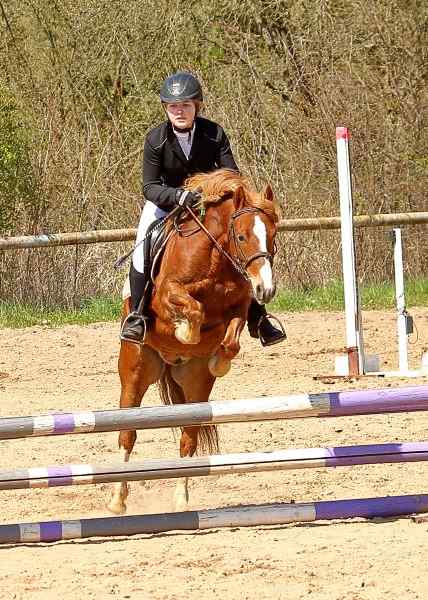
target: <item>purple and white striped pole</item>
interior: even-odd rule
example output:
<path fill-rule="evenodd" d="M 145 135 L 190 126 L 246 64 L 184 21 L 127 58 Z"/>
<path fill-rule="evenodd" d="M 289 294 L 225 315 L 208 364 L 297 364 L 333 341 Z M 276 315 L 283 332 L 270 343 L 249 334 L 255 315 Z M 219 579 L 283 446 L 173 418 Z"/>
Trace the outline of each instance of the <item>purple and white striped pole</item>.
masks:
<path fill-rule="evenodd" d="M 217 475 L 221 474 L 331 467 L 340 467 L 361 465 L 424 461 L 428 461 L 428 442 L 398 442 L 394 443 L 324 448 L 292 449 L 269 452 L 242 453 L 196 457 L 181 459 L 150 459 L 143 462 L 131 462 L 116 464 L 99 465 L 83 464 L 0 471 L 0 490 L 43 488 L 63 486 L 106 483 L 122 481 L 133 481 Z"/>
<path fill-rule="evenodd" d="M 321 520 L 360 518 L 384 518 L 428 512 L 428 495 L 408 495 L 375 498 L 339 500 L 292 504 L 275 504 L 173 513 L 61 521 L 0 525 L 0 544 L 35 543 L 94 537 L 128 536 L 140 534 L 152 534 L 176 530 L 192 530 L 228 527 L 240 527 L 283 524 L 298 522 L 311 522 Z"/>
<path fill-rule="evenodd" d="M 14 439 L 39 436 L 129 430 L 150 429 L 208 424 L 314 417 L 332 417 L 354 415 L 424 411 L 428 411 L 428 386 L 407 387 L 308 394 L 299 394 L 288 396 L 270 396 L 238 400 L 216 401 L 183 405 L 162 406 L 102 411 L 91 411 L 37 416 L 0 418 L 0 439 Z"/>

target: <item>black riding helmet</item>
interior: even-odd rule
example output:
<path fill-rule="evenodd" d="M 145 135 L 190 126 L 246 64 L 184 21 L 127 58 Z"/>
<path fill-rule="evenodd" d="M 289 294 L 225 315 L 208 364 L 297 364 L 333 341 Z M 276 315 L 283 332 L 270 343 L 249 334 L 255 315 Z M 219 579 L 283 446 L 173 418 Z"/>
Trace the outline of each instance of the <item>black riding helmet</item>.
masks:
<path fill-rule="evenodd" d="M 197 78 L 192 74 L 188 72 L 176 72 L 165 79 L 160 90 L 160 98 L 163 103 L 182 102 L 180 101 L 192 100 L 203 101 L 202 88 Z"/>

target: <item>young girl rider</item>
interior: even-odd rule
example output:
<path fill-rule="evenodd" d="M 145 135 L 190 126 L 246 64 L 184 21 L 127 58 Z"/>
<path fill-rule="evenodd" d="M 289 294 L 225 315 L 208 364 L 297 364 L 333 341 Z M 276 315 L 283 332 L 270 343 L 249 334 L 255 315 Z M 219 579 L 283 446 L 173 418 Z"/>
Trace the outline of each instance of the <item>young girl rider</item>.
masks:
<path fill-rule="evenodd" d="M 203 98 L 201 86 L 196 77 L 188 72 L 178 72 L 166 78 L 161 88 L 160 97 L 168 120 L 150 131 L 145 138 L 142 173 L 143 179 L 143 193 L 146 200 L 141 216 L 137 232 L 137 246 L 134 252 L 130 272 L 132 311 L 124 323 L 121 334 L 122 339 L 132 342 L 141 342 L 145 331 L 145 316 L 139 312 L 139 306 L 146 284 L 146 278 L 144 264 L 144 244 L 138 244 L 145 236 L 149 226 L 158 219 L 166 215 L 177 206 L 192 206 L 200 200 L 198 193 L 186 191 L 182 188 L 185 179 L 198 172 L 207 172 L 220 168 L 226 168 L 238 171 L 227 136 L 219 125 L 207 119 L 198 116 L 202 105 Z M 273 325 L 269 320 L 264 306 L 253 300 L 248 311 L 248 328 L 251 336 L 262 340 L 263 345 L 271 345 L 282 341 L 286 336 L 284 332 Z"/>

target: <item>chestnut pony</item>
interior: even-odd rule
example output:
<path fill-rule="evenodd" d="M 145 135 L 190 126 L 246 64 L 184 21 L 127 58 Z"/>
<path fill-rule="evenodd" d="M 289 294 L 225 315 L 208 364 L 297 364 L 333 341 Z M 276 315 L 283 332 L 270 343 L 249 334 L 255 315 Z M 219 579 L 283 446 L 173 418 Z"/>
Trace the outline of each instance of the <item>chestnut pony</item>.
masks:
<path fill-rule="evenodd" d="M 231 361 L 240 351 L 239 337 L 246 322 L 249 305 L 253 296 L 261 303 L 269 302 L 276 291 L 272 272 L 277 216 L 272 190 L 268 184 L 263 194 L 253 191 L 245 178 L 233 171 L 222 169 L 205 174 L 197 174 L 186 181 L 185 189 L 201 191 L 203 207 L 200 220 L 195 220 L 190 213 L 184 216 L 169 237 L 158 274 L 155 278 L 149 310 L 150 324 L 143 345 L 122 341 L 119 358 L 119 371 L 121 383 L 120 408 L 138 407 L 145 392 L 152 383 L 159 382 L 161 399 L 166 403 L 186 403 L 207 401 L 216 379 L 229 372 Z M 190 426 L 182 428 L 180 443 L 180 457 L 191 456 L 196 452 L 198 441 L 209 451 L 218 451 L 217 434 L 215 426 Z M 127 483 L 117 483 L 109 507 L 115 513 L 125 513 L 128 488 Z M 136 431 L 120 431 L 119 444 L 124 460 L 128 461 L 136 439 Z M 188 500 L 187 478 L 177 481 L 174 510 L 185 510 Z M 128 299 L 124 305 L 124 317 L 130 311 Z"/>

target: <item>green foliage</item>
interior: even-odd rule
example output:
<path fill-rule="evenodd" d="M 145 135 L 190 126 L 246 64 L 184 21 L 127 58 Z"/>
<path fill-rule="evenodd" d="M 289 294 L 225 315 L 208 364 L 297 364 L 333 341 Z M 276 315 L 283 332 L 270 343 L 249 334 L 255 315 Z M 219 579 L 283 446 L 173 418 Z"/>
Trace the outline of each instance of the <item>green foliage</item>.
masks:
<path fill-rule="evenodd" d="M 286 217 L 312 217 L 338 214 L 335 125 L 345 125 L 351 129 L 355 211 L 360 214 L 427 210 L 428 84 L 428 3 L 417 0 L 348 1 L 246 0 L 191 0 L 182 3 L 165 0 L 10 0 L 2 3 L 0 47 L 0 231 L 13 234 L 119 228 L 136 225 L 141 197 L 141 154 L 145 133 L 164 118 L 158 95 L 161 79 L 176 69 L 194 70 L 203 83 L 206 115 L 221 123 L 227 132 L 240 168 L 259 188 L 269 180 Z M 53 253 L 0 255 L 0 296 L 38 303 L 41 299 L 55 303 L 61 293 L 64 306 L 95 293 L 111 293 L 116 282 L 110 273 L 105 251 L 97 247 L 90 258 L 86 252 L 76 251 L 73 261 L 59 261 Z M 281 282 L 288 288 L 320 287 L 341 276 L 340 240 L 333 232 L 283 235 L 276 263 Z M 358 232 L 358 269 L 363 280 L 381 281 L 391 273 L 390 245 L 373 230 Z M 414 228 L 406 265 L 413 278 L 426 275 L 427 237 L 423 228 Z M 95 268 L 98 280 L 88 275 L 82 257 Z"/>
<path fill-rule="evenodd" d="M 22 118 L 14 104 L 0 88 L 0 233 L 6 233 L 13 229 L 16 213 L 19 207 L 26 209 L 33 203 L 36 197 L 36 185 L 29 154 L 30 146 L 28 132 Z"/>

